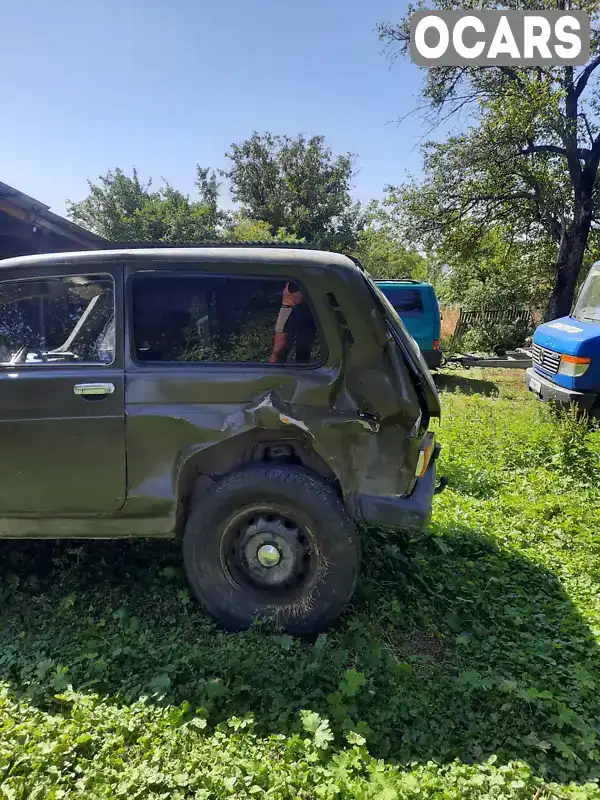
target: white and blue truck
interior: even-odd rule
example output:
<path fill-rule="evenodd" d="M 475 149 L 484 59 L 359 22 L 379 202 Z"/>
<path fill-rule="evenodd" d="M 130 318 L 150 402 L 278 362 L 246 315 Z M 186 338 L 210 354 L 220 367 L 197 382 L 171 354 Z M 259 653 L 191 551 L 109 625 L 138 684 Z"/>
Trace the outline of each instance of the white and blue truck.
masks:
<path fill-rule="evenodd" d="M 600 417 L 600 261 L 593 265 L 578 294 L 570 315 L 540 325 L 534 333 L 532 349 L 532 365 L 526 372 L 525 379 L 527 387 L 542 401 L 552 402 L 559 408 L 569 407 L 573 404 L 593 417 Z"/>

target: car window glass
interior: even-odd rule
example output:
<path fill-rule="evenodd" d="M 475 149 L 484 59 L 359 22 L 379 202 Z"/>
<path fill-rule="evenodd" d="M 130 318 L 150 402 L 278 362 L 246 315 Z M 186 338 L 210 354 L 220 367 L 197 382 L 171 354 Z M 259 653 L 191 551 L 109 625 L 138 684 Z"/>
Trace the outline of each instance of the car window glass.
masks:
<path fill-rule="evenodd" d="M 416 289 L 396 289 L 390 296 L 390 300 L 398 314 L 410 315 L 419 314 L 423 312 L 422 296 L 420 291 Z"/>
<path fill-rule="evenodd" d="M 322 360 L 322 345 L 315 320 L 304 291 L 299 285 L 285 280 L 249 277 L 183 276 L 174 274 L 155 276 L 137 275 L 133 281 L 132 297 L 135 358 L 140 361 L 155 362 L 175 362 L 280 363 L 314 364 Z"/>
<path fill-rule="evenodd" d="M 590 322 L 600 322 L 600 267 L 594 267 L 590 272 L 584 283 L 574 308 L 573 314 L 577 319 Z"/>
<path fill-rule="evenodd" d="M 19 364 L 113 363 L 115 352 L 114 291 L 112 277 L 104 275 L 83 275 L 7 281 L 0 283 L 0 362 L 3 366 Z"/>

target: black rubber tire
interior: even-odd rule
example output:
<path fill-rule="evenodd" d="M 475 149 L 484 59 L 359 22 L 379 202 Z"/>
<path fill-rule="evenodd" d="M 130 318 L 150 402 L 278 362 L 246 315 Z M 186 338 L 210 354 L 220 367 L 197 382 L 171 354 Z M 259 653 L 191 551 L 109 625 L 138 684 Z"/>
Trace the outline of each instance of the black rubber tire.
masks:
<path fill-rule="evenodd" d="M 360 541 L 358 531 L 347 515 L 339 497 L 331 486 L 312 473 L 298 467 L 257 464 L 242 468 L 221 478 L 197 496 L 186 525 L 183 542 L 184 563 L 191 588 L 203 606 L 225 628 L 236 631 L 248 628 L 256 618 L 294 635 L 310 635 L 324 630 L 340 616 L 354 591 L 360 567 Z M 233 578 L 222 557 L 222 541 L 226 531 L 228 519 L 239 510 L 261 502 L 271 502 L 290 509 L 303 523 L 308 532 L 315 565 L 314 573 L 298 590 L 298 596 L 291 602 L 274 602 L 267 592 L 250 591 Z"/>

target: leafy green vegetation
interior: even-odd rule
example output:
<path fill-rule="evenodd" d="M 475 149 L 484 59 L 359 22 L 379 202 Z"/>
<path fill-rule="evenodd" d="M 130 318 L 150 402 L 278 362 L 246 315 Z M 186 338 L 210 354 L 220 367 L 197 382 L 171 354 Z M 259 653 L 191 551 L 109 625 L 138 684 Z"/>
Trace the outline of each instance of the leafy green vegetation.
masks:
<path fill-rule="evenodd" d="M 224 212 L 218 208 L 219 183 L 215 172 L 197 165 L 195 186 L 198 193 L 198 199 L 192 201 L 189 196 L 166 183 L 156 190 L 152 190 L 152 180 L 144 185 L 134 167 L 131 178 L 120 167 L 98 176 L 99 184 L 88 180 L 89 195 L 80 202 L 68 201 L 68 214 L 71 219 L 115 243 L 126 244 L 136 242 L 177 245 L 193 242 L 214 241 L 225 218 Z"/>
<path fill-rule="evenodd" d="M 552 289 L 547 300 L 547 319 L 554 319 L 569 314 L 586 255 L 595 252 L 592 220 L 596 212 L 596 187 L 599 175 L 600 137 L 597 70 L 600 66 L 598 33 L 599 9 L 596 0 L 577 0 L 576 7 L 590 15 L 594 43 L 587 67 L 576 74 L 569 67 L 553 65 L 513 70 L 473 64 L 457 67 L 431 67 L 426 70 L 418 107 L 432 123 L 427 136 L 439 126 L 452 132 L 440 141 L 425 141 L 422 146 L 424 178 L 414 178 L 396 193 L 401 196 L 400 211 L 405 214 L 408 237 L 419 248 L 426 244 L 438 251 L 438 258 L 452 252 L 452 239 L 463 239 L 466 227 L 473 247 L 489 233 L 498 232 L 510 249 L 529 251 L 531 259 L 543 254 L 547 264 L 525 263 L 525 270 L 550 277 L 547 267 L 553 263 Z M 390 48 L 391 59 L 410 53 L 410 7 L 401 21 L 379 25 L 380 36 Z M 436 0 L 435 7 L 441 12 L 462 8 L 455 0 Z M 502 284 L 510 292 L 516 289 L 500 274 L 500 280 L 490 287 L 492 298 Z M 511 274 L 521 258 L 507 254 L 506 271 Z M 504 3 L 488 0 L 478 7 L 497 10 L 505 9 Z M 553 3 L 542 0 L 536 8 L 553 9 Z M 524 301 L 532 290 L 526 287 Z"/>
<path fill-rule="evenodd" d="M 528 338 L 535 330 L 535 323 L 522 318 L 512 320 L 496 321 L 486 324 L 475 325 L 467 330 L 456 345 L 462 352 L 477 353 L 498 353 L 508 350 L 513 350 L 523 346 Z"/>
<path fill-rule="evenodd" d="M 441 470 L 451 478 L 451 488 L 436 498 L 434 522 L 427 535 L 408 537 L 373 529 L 365 532 L 365 566 L 354 604 L 338 629 L 308 642 L 255 629 L 238 636 L 219 632 L 188 594 L 176 542 L 2 542 L 0 554 L 0 798 L 376 798 L 380 800 L 407 798 L 600 798 L 600 656 L 599 540 L 600 518 L 600 433 L 569 418 L 558 420 L 521 390 L 521 374 L 474 371 L 442 374 L 444 416 L 439 435 L 444 445 Z"/>
<path fill-rule="evenodd" d="M 223 241 L 245 242 L 258 240 L 276 243 L 307 243 L 313 246 L 347 252 L 355 248 L 358 234 L 366 225 L 366 214 L 361 204 L 350 196 L 351 181 L 355 172 L 355 157 L 351 154 L 334 155 L 322 136 L 305 137 L 302 133 L 294 137 L 254 132 L 249 138 L 231 145 L 228 153 L 229 169 L 216 171 L 196 165 L 196 200 L 165 182 L 154 191 L 151 180 L 144 184 L 134 168 L 131 177 L 119 167 L 97 177 L 98 182 L 88 181 L 88 196 L 78 202 L 68 201 L 68 215 L 75 222 L 118 244 L 137 242 L 168 245 Z M 220 208 L 220 185 L 219 176 L 226 179 L 233 199 L 239 208 L 234 213 Z"/>

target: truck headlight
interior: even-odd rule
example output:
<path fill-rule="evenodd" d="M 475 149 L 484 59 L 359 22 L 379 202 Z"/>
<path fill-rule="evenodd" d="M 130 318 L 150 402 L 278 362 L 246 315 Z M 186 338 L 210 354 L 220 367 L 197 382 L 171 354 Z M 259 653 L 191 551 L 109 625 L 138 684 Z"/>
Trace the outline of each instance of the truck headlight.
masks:
<path fill-rule="evenodd" d="M 586 357 L 582 357 L 567 355 L 562 355 L 558 371 L 561 374 L 572 377 L 579 377 L 585 374 L 591 363 L 591 359 Z"/>

